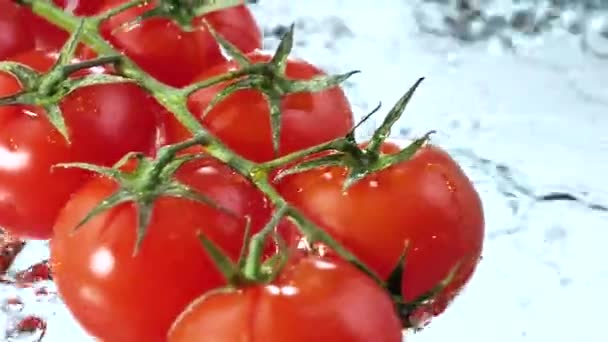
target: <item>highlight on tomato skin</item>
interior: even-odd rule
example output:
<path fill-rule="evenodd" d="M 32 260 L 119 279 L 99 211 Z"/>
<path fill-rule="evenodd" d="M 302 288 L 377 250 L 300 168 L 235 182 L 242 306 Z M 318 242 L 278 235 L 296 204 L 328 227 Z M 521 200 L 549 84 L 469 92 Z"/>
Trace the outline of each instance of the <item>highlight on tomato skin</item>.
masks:
<path fill-rule="evenodd" d="M 229 342 L 249 341 L 282 342 L 286 341 L 295 342 L 323 341 L 342 342 L 402 342 L 401 324 L 389 295 L 370 278 L 352 265 L 337 259 L 323 259 L 312 255 L 291 260 L 275 280 L 268 284 L 250 285 L 231 290 L 221 290 L 203 295 L 191 304 L 176 320 L 169 333 L 168 342 L 216 341 Z"/>
<path fill-rule="evenodd" d="M 134 204 L 128 202 L 101 213 L 74 232 L 76 225 L 100 202 L 117 190 L 117 184 L 110 179 L 99 177 L 86 184 L 73 195 L 58 217 L 51 243 L 51 261 L 55 282 L 62 299 L 81 326 L 92 335 L 105 341 L 128 342 L 134 341 L 165 342 L 168 329 L 179 313 L 200 294 L 225 285 L 226 281 L 206 253 L 197 237 L 201 231 L 220 247 L 235 263 L 239 256 L 244 238 L 247 215 L 251 220 L 251 233 L 259 231 L 270 218 L 271 208 L 262 193 L 229 167 L 211 159 L 186 163 L 176 176 L 179 181 L 206 196 L 236 216 L 232 216 L 208 205 L 185 199 L 161 196 L 154 202 L 151 221 L 139 251 L 133 256 L 136 238 L 136 223 L 137 211 Z"/>
<path fill-rule="evenodd" d="M 122 27 L 156 6 L 159 1 L 151 1 L 146 5 L 132 8 L 109 19 L 102 24 L 102 33 L 105 38 L 152 76 L 162 82 L 175 87 L 181 87 L 190 83 L 197 75 L 205 70 L 226 60 L 222 54 L 219 45 L 208 31 L 203 21 L 206 20 L 215 31 L 242 51 L 247 52 L 262 48 L 262 42 L 261 31 L 255 19 L 247 6 L 241 5 L 217 11 L 195 18 L 192 24 L 195 30 L 185 31 L 171 19 L 163 17 L 154 17 L 148 18 L 128 29 Z M 106 0 L 104 9 L 109 9 L 127 1 L 125 0 Z"/>
<path fill-rule="evenodd" d="M 448 304 L 469 281 L 479 261 L 482 249 L 484 233 L 484 217 L 480 198 L 472 183 L 454 160 L 439 147 L 428 145 L 419 150 L 411 159 L 378 172 L 363 179 L 344 192 L 342 188 L 347 175 L 345 167 L 326 167 L 285 177 L 277 185 L 279 192 L 292 204 L 354 254 L 385 280 L 397 266 L 407 242 L 408 246 L 402 282 L 402 293 L 405 300 L 410 301 L 431 290 L 449 275 L 458 263 L 462 263 L 448 287 L 435 298 L 436 307 L 430 308 L 434 314 L 440 314 Z M 394 143 L 385 143 L 382 147 L 383 153 L 395 153 L 400 150 Z M 292 234 L 292 244 L 302 237 L 297 234 Z"/>
<path fill-rule="evenodd" d="M 128 152 L 133 151 L 152 153 L 156 146 L 156 136 L 164 110 L 153 98 L 133 83 L 116 83 L 87 86 L 77 89 L 62 100 L 60 105 L 71 139 L 70 146 L 50 123 L 43 109 L 35 106 L 23 105 L 0 106 L 0 194 L 0 225 L 16 236 L 37 239 L 50 239 L 57 214 L 74 191 L 90 178 L 90 173 L 80 170 L 52 169 L 53 165 L 63 162 L 87 162 L 110 166 Z M 32 50 L 16 56 L 10 60 L 24 63 L 39 71 L 48 71 L 58 57 L 57 51 Z M 11 75 L 0 72 L 0 96 L 12 95 L 21 90 L 21 84 Z M 88 73 L 99 73 L 103 68 L 91 68 L 77 74 L 81 76 Z"/>
<path fill-rule="evenodd" d="M 275 158 L 272 137 L 269 106 L 259 90 L 240 90 L 230 95 L 217 105 L 203 117 L 208 105 L 219 92 L 231 83 L 226 82 L 197 91 L 188 98 L 188 106 L 191 111 L 208 130 L 219 138 L 230 148 L 242 156 L 256 162 L 264 162 Z M 286 95 L 282 100 L 281 107 L 282 114 L 279 147 L 279 156 L 284 155 L 344 136 L 353 128 L 354 120 L 351 106 L 342 89 L 338 86 L 318 92 L 306 92 Z M 290 79 L 305 80 L 326 74 L 314 65 L 300 59 L 288 58 L 285 75 Z M 167 138 L 169 142 L 179 142 L 192 136 L 177 120 L 169 119 L 167 125 Z M 240 68 L 235 61 L 229 61 L 201 73 L 195 81 L 203 80 Z M 269 62 L 271 54 L 255 51 L 245 56 L 253 63 Z"/>

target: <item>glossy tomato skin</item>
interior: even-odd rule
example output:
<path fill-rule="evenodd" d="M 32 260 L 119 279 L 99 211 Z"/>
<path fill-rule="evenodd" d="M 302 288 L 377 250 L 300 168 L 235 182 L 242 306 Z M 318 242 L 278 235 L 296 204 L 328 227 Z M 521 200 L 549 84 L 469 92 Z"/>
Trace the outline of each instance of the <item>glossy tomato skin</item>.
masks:
<path fill-rule="evenodd" d="M 442 295 L 437 298 L 438 307 L 432 308 L 438 314 L 468 281 L 476 267 L 481 254 L 484 234 L 484 218 L 480 199 L 471 182 L 453 159 L 442 149 L 430 145 L 424 147 L 411 159 L 367 177 L 343 193 L 342 188 L 346 175 L 345 169 L 340 167 L 330 167 L 286 177 L 278 186 L 280 193 L 289 201 L 351 251 L 382 277 L 386 279 L 396 267 L 407 240 L 410 244 L 403 279 L 403 293 L 406 300 L 412 300 L 430 290 L 448 275 L 449 271 L 459 262 L 463 262 L 454 280 Z M 382 150 L 386 153 L 396 153 L 399 147 L 391 143 L 385 143 Z"/>
<path fill-rule="evenodd" d="M 17 54 L 35 48 L 35 40 L 29 26 L 24 19 L 26 11 L 11 0 L 0 0 L 0 61 Z"/>
<path fill-rule="evenodd" d="M 93 335 L 105 341 L 120 342 L 144 341 L 149 342 L 164 342 L 171 323 L 186 306 L 200 294 L 224 284 L 224 280 L 206 253 L 197 237 L 200 230 L 236 261 L 244 239 L 245 221 L 244 216 L 250 216 L 252 232 L 258 231 L 269 219 L 271 211 L 263 195 L 242 177 L 215 161 L 207 160 L 188 165 L 178 172 L 178 179 L 233 212 L 237 217 L 230 216 L 207 205 L 182 199 L 162 197 L 155 202 L 148 232 L 137 256 L 132 256 L 135 240 L 136 211 L 130 202 L 98 215 L 72 235 L 72 228 L 99 202 L 116 190 L 115 182 L 101 178 L 93 180 L 76 193 L 61 213 L 55 227 L 55 236 L 51 243 L 51 260 L 59 293 L 80 324 Z"/>
<path fill-rule="evenodd" d="M 102 26 L 102 32 L 105 38 L 131 58 L 140 66 L 154 77 L 163 82 L 172 86 L 180 87 L 187 84 L 202 71 L 225 60 L 220 50 L 219 46 L 204 25 L 203 20 L 207 20 L 214 29 L 241 50 L 245 52 L 249 52 L 262 46 L 261 32 L 252 14 L 246 6 L 242 5 L 218 11 L 197 18 L 193 21 L 194 31 L 187 32 L 170 19 L 163 17 L 153 17 L 146 19 L 132 28 L 125 30 L 121 26 L 132 21 L 137 17 L 155 6 L 157 1 L 151 1 L 148 5 L 132 8 L 106 21 Z M 106 8 L 114 7 L 126 0 L 107 0 Z"/>
<path fill-rule="evenodd" d="M 78 89 L 66 97 L 60 105 L 72 140 L 70 147 L 50 124 L 41 108 L 21 105 L 0 106 L 0 195 L 0 225 L 17 236 L 39 239 L 51 238 L 52 227 L 58 212 L 72 194 L 89 176 L 81 170 L 51 169 L 53 164 L 80 161 L 110 166 L 129 151 L 154 152 L 162 108 L 142 90 L 133 84 L 91 85 Z M 40 71 L 48 70 L 57 58 L 57 52 L 32 51 L 12 58 Z M 0 78 L 0 96 L 10 95 L 21 89 L 18 81 L 8 74 L 1 73 Z"/>
<path fill-rule="evenodd" d="M 269 105 L 258 90 L 241 90 L 231 95 L 215 106 L 207 115 L 203 117 L 205 110 L 216 94 L 226 87 L 228 83 L 223 83 L 216 86 L 202 89 L 193 94 L 189 99 L 189 108 L 206 127 L 229 147 L 246 158 L 258 162 L 268 161 L 274 158 L 270 121 Z M 346 135 L 353 128 L 353 116 L 349 102 L 341 89 L 335 87 L 321 92 L 289 94 L 282 101 L 281 106 L 282 114 L 280 144 L 280 156 Z M 324 74 L 321 70 L 302 60 L 290 59 L 287 64 L 286 73 L 290 79 L 305 80 Z M 171 142 L 177 142 L 190 137 L 189 132 L 175 120 L 168 120 L 167 139 Z M 199 76 L 197 80 L 202 80 L 238 69 L 237 63 L 230 61 L 207 71 Z M 257 51 L 247 55 L 248 59 L 255 63 L 268 62 L 271 57 L 267 54 Z"/>
<path fill-rule="evenodd" d="M 286 267 L 275 281 L 268 285 L 253 286 L 230 292 L 221 292 L 201 297 L 196 301 L 178 318 L 170 333 L 168 342 L 220 341 L 225 342 L 256 341 L 273 342 L 298 342 L 321 341 L 344 342 L 402 342 L 401 326 L 390 298 L 383 290 L 368 277 L 351 265 L 339 260 L 322 259 L 308 256 L 293 262 Z"/>
<path fill-rule="evenodd" d="M 51 49 L 58 49 L 62 47 L 70 36 L 68 32 L 49 22 L 45 19 L 33 13 L 31 10 L 27 9 L 25 21 L 29 23 L 36 40 L 36 45 L 38 49 L 46 50 Z M 54 4 L 65 10 L 80 16 L 89 16 L 97 14 L 104 2 L 100 0 L 53 0 Z"/>

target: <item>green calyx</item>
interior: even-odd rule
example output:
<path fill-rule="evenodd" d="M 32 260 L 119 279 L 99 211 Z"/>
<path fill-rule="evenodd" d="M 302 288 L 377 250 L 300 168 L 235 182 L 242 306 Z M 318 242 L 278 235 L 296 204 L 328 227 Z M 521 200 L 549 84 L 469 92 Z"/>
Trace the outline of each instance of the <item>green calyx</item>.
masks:
<path fill-rule="evenodd" d="M 289 79 L 285 73 L 289 55 L 293 46 L 293 25 L 284 36 L 270 61 L 262 63 L 253 63 L 241 52 L 207 25 L 222 48 L 241 68 L 179 89 L 168 86 L 151 77 L 129 58 L 123 55 L 104 39 L 99 31 L 99 24 L 104 20 L 125 10 L 148 2 L 144 0 L 135 0 L 121 5 L 97 16 L 84 19 L 63 11 L 48 0 L 19 0 L 23 5 L 30 6 L 33 12 L 73 34 L 63 51 L 61 61 L 48 73 L 40 74 L 21 64 L 8 62 L 0 63 L 0 70 L 10 72 L 22 82 L 24 92 L 0 100 L 0 105 L 19 103 L 34 104 L 45 107 L 54 126 L 68 138 L 67 130 L 58 106 L 61 99 L 78 87 L 101 83 L 133 81 L 149 93 L 192 133 L 193 138 L 182 143 L 163 147 L 154 159 L 132 152 L 112 168 L 80 163 L 63 164 L 56 167 L 70 167 L 86 169 L 112 179 L 118 184 L 118 189 L 91 211 L 75 229 L 80 227 L 93 217 L 122 203 L 134 203 L 138 212 L 137 237 L 134 253 L 138 251 L 145 238 L 155 202 L 161 196 L 177 197 L 216 206 L 211 200 L 176 180 L 175 173 L 183 164 L 203 155 L 180 155 L 178 152 L 195 145 L 203 145 L 207 155 L 227 164 L 257 187 L 275 207 L 274 215 L 260 232 L 250 235 L 251 225 L 248 219 L 241 257 L 235 262 L 201 232 L 200 239 L 202 245 L 221 270 L 231 285 L 271 282 L 284 266 L 290 255 L 276 229 L 281 220 L 290 220 L 311 245 L 320 243 L 330 248 L 345 260 L 356 266 L 393 294 L 398 308 L 408 326 L 408 318 L 415 308 L 428 303 L 449 283 L 455 272 L 451 272 L 441 284 L 418 300 L 406 303 L 399 292 L 403 261 L 388 281 L 381 279 L 352 253 L 285 200 L 270 183 L 268 176 L 278 169 L 289 168 L 280 172 L 278 178 L 316 168 L 331 166 L 347 167 L 349 174 L 345 186 L 345 190 L 367 176 L 409 159 L 429 140 L 430 132 L 395 154 L 382 154 L 382 145 L 390 134 L 394 124 L 402 115 L 422 79 L 418 80 L 403 96 L 389 112 L 383 123 L 374 133 L 368 146 L 362 147 L 356 142 L 354 131 L 343 137 L 259 164 L 244 159 L 207 131 L 188 109 L 187 98 L 195 91 L 224 82 L 229 83 L 210 104 L 205 113 L 233 93 L 242 89 L 254 89 L 262 93 L 269 105 L 273 147 L 278 154 L 281 131 L 281 100 L 287 95 L 300 92 L 316 92 L 337 86 L 358 71 L 332 76 L 322 76 L 305 81 Z M 242 4 L 242 1 L 213 1 L 159 0 L 154 8 L 131 24 L 154 16 L 169 17 L 185 29 L 191 29 L 193 18 L 213 10 Z M 67 76 L 80 69 L 107 63 L 115 64 L 118 76 L 92 75 L 70 80 Z M 70 65 L 76 45 L 80 39 L 102 57 L 97 59 Z M 280 251 L 273 257 L 263 261 L 263 248 L 272 238 Z M 373 110 L 355 129 L 377 111 Z"/>
<path fill-rule="evenodd" d="M 411 328 L 417 330 L 423 328 L 412 318 L 419 308 L 431 308 L 436 299 L 441 295 L 452 282 L 462 266 L 462 262 L 458 262 L 451 268 L 446 276 L 430 290 L 420 295 L 416 298 L 410 301 L 404 300 L 401 288 L 403 274 L 406 268 L 404 267 L 406 257 L 405 253 L 398 265 L 391 274 L 387 283 L 387 289 L 392 295 L 397 311 L 402 323 L 403 328 L 407 329 Z"/>
<path fill-rule="evenodd" d="M 348 169 L 348 175 L 343 186 L 344 192 L 352 186 L 367 176 L 408 160 L 427 142 L 434 131 L 429 132 L 423 136 L 415 140 L 396 154 L 382 154 L 381 149 L 382 145 L 390 135 L 391 129 L 401 116 L 416 90 L 423 80 L 422 77 L 402 96 L 389 112 L 382 124 L 377 128 L 366 147 L 360 148 L 355 139 L 355 129 L 377 112 L 379 107 L 375 108 L 372 112 L 364 117 L 346 137 L 315 147 L 315 152 L 330 151 L 329 154 L 301 162 L 292 167 L 281 170 L 274 180 L 278 181 L 285 176 L 329 166 L 340 166 Z M 291 155 L 271 162 L 273 166 L 288 164 L 294 160 Z"/>
<path fill-rule="evenodd" d="M 0 98 L 0 105 L 12 105 L 19 104 L 40 106 L 45 109 L 49 121 L 58 132 L 70 143 L 69 133 L 59 106 L 62 99 L 78 88 L 92 85 L 122 82 L 130 82 L 132 80 L 118 76 L 99 74 L 81 78 L 69 78 L 74 72 L 96 66 L 119 62 L 120 58 L 118 55 L 106 56 L 78 63 L 72 63 L 82 29 L 82 23 L 71 36 L 61 51 L 57 61 L 47 73 L 40 73 L 25 65 L 15 62 L 0 62 L 0 71 L 8 72 L 17 78 L 22 86 L 22 91 L 16 94 Z"/>
<path fill-rule="evenodd" d="M 157 157 L 153 159 L 148 157 L 141 153 L 129 153 L 111 168 L 85 163 L 63 163 L 55 165 L 55 167 L 84 169 L 114 180 L 119 186 L 115 192 L 103 200 L 84 217 L 74 229 L 77 230 L 94 217 L 121 204 L 129 202 L 134 203 L 137 208 L 137 237 L 134 249 L 134 256 L 138 252 L 144 239 L 152 217 L 152 211 L 156 200 L 160 197 L 171 197 L 184 199 L 206 204 L 233 216 L 232 212 L 216 204 L 213 200 L 176 180 L 173 176 L 184 163 L 208 156 L 203 154 L 191 154 L 180 156 L 175 156 L 178 152 L 188 147 L 204 143 L 204 139 L 197 137 L 178 144 L 165 146 L 159 150 Z M 123 170 L 129 168 L 128 162 L 134 162 L 133 170 Z"/>
<path fill-rule="evenodd" d="M 167 18 L 178 24 L 183 31 L 193 31 L 197 28 L 192 25 L 194 20 L 198 17 L 212 12 L 244 4 L 242 0 L 157 0 L 156 5 L 133 20 L 122 25 L 119 29 L 128 30 L 147 19 L 154 18 Z M 127 9 L 138 5 L 150 3 L 150 0 L 135 0 L 125 5 L 121 8 L 115 9 L 101 15 L 101 17 L 106 18 L 110 17 Z"/>
<path fill-rule="evenodd" d="M 227 54 L 241 67 L 241 71 L 233 74 L 234 82 L 226 87 L 215 96 L 203 113 L 203 117 L 209 113 L 215 106 L 237 91 L 249 89 L 256 89 L 263 95 L 269 106 L 273 147 L 276 156 L 278 154 L 281 131 L 281 120 L 282 116 L 281 101 L 286 95 L 305 92 L 319 92 L 339 85 L 359 71 L 352 71 L 344 74 L 321 76 L 315 77 L 309 80 L 292 80 L 287 77 L 286 70 L 289 55 L 293 47 L 294 33 L 294 25 L 286 32 L 270 61 L 265 63 L 253 63 L 237 48 L 214 31 L 211 26 L 207 25 L 209 30 Z M 184 91 L 189 94 L 199 89 L 218 83 L 218 79 L 210 79 L 187 87 Z"/>
<path fill-rule="evenodd" d="M 261 231 L 252 236 L 250 234 L 250 221 L 247 217 L 247 224 L 245 228 L 245 238 L 239 260 L 235 263 L 215 244 L 210 240 L 200 231 L 199 238 L 204 249 L 224 276 L 229 286 L 236 287 L 248 284 L 261 284 L 271 282 L 282 269 L 288 257 L 288 252 L 280 237 L 276 233 L 276 229 L 280 221 L 284 218 L 289 207 L 283 206 L 276 210 L 269 222 L 263 227 Z M 267 242 L 271 238 L 279 245 L 279 250 L 273 257 L 268 260 L 263 260 L 263 253 Z"/>
<path fill-rule="evenodd" d="M 387 279 L 385 285 L 386 290 L 390 293 L 403 326 L 406 329 L 410 328 L 417 329 L 422 328 L 417 324 L 412 317 L 419 308 L 428 307 L 432 306 L 433 302 L 449 285 L 453 281 L 455 276 L 460 268 L 461 263 L 457 263 L 448 273 L 445 278 L 428 291 L 420 295 L 416 298 L 410 301 L 405 300 L 402 293 L 402 284 L 403 277 L 406 267 L 407 256 L 410 250 L 410 241 L 406 241 L 404 245 L 403 251 L 395 267 Z"/>

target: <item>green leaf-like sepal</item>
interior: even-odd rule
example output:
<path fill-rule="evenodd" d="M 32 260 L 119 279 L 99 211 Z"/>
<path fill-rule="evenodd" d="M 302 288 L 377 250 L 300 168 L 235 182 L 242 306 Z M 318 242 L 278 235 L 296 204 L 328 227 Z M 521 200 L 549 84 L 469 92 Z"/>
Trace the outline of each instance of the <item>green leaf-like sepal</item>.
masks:
<path fill-rule="evenodd" d="M 292 80 L 285 75 L 289 55 L 293 47 L 293 37 L 294 25 L 291 25 L 289 30 L 283 37 L 271 59 L 265 63 L 253 63 L 241 51 L 206 24 L 209 31 L 224 50 L 241 68 L 242 72 L 232 72 L 231 77 L 220 77 L 203 81 L 198 84 L 194 84 L 184 89 L 184 94 L 189 94 L 199 89 L 224 81 L 234 81 L 217 94 L 205 110 L 203 116 L 207 114 L 211 109 L 236 91 L 247 89 L 254 89 L 259 91 L 264 97 L 269 106 L 273 149 L 276 156 L 279 153 L 282 121 L 281 101 L 285 95 L 306 92 L 320 92 L 337 86 L 359 71 L 354 71 L 337 75 L 326 75 L 314 77 L 308 80 Z"/>
<path fill-rule="evenodd" d="M 300 212 L 293 208 L 291 208 L 289 218 L 303 235 L 307 242 L 313 245 L 320 242 L 321 243 L 328 247 L 346 261 L 354 265 L 373 279 L 382 286 L 385 286 L 385 281 L 378 276 L 373 270 L 360 261 L 358 257 L 335 240 L 325 231 L 319 228 L 309 220 Z"/>
<path fill-rule="evenodd" d="M 370 163 L 354 163 L 354 165 L 349 167 L 349 173 L 343 185 L 343 191 L 346 191 L 355 184 L 369 175 L 373 174 L 410 159 L 419 149 L 423 147 L 430 138 L 430 136 L 435 132 L 433 131 L 427 133 L 422 137 L 415 140 L 410 144 L 399 152 L 394 154 L 381 155 L 377 158 L 371 158 L 374 161 Z M 373 152 L 363 150 L 364 156 L 372 154 L 370 155 L 373 157 L 377 155 Z"/>
<path fill-rule="evenodd" d="M 287 30 L 283 35 L 280 40 L 280 42 L 270 63 L 270 64 L 275 66 L 280 74 L 284 74 L 286 70 L 287 62 L 289 55 L 293 48 L 294 34 L 295 24 L 292 23 Z"/>
<path fill-rule="evenodd" d="M 33 91 L 37 86 L 40 75 L 37 71 L 26 65 L 21 63 L 10 61 L 4 61 L 0 63 L 0 71 L 6 72 L 14 76 L 18 80 L 21 85 L 24 92 Z"/>
<path fill-rule="evenodd" d="M 290 80 L 287 92 L 290 93 L 313 92 L 318 92 L 338 86 L 348 79 L 352 76 L 361 72 L 359 70 L 355 70 L 343 74 L 331 75 L 316 76 L 308 80 Z"/>
<path fill-rule="evenodd" d="M 57 61 L 54 66 L 54 69 L 60 67 L 60 66 L 69 64 L 74 58 L 77 47 L 80 41 L 80 36 L 82 35 L 84 24 L 86 19 L 81 19 L 77 27 L 72 33 L 68 39 L 64 44 L 61 50 Z"/>
<path fill-rule="evenodd" d="M 381 103 L 378 103 L 378 105 L 368 113 L 361 118 L 347 134 L 346 137 L 350 142 L 355 143 L 356 141 L 355 137 L 356 133 L 357 128 L 358 129 L 365 123 L 381 109 L 382 105 Z"/>
<path fill-rule="evenodd" d="M 135 199 L 127 191 L 123 190 L 117 191 L 100 202 L 74 227 L 73 232 L 75 232 L 87 223 L 94 217 L 123 203 L 131 202 Z"/>
<path fill-rule="evenodd" d="M 275 158 L 278 155 L 280 147 L 280 140 L 282 128 L 282 120 L 281 103 L 282 95 L 272 92 L 268 91 L 262 93 L 269 106 L 269 110 L 271 126 L 271 131 L 273 150 L 275 154 Z"/>
<path fill-rule="evenodd" d="M 226 280 L 228 284 L 236 286 L 242 282 L 241 271 L 225 252 L 212 241 L 201 231 L 199 231 L 198 238 L 207 253 Z"/>
<path fill-rule="evenodd" d="M 387 290 L 393 295 L 397 296 L 401 296 L 401 291 L 402 279 L 405 268 L 405 264 L 408 253 L 410 249 L 410 245 L 409 241 L 405 241 L 404 248 L 402 254 L 401 254 L 395 267 L 388 277 L 386 281 Z"/>
<path fill-rule="evenodd" d="M 94 74 L 88 76 L 74 79 L 66 80 L 63 85 L 61 95 L 65 96 L 69 94 L 75 90 L 79 88 L 95 85 L 109 84 L 122 83 L 131 83 L 135 82 L 131 79 L 120 76 L 113 75 L 107 74 Z"/>
<path fill-rule="evenodd" d="M 67 126 L 64 120 L 63 115 L 59 107 L 59 105 L 55 104 L 51 104 L 44 106 L 45 111 L 46 111 L 49 122 L 62 136 L 69 145 L 71 142 Z"/>
<path fill-rule="evenodd" d="M 71 143 L 68 129 L 59 105 L 63 98 L 77 88 L 90 85 L 123 82 L 132 82 L 132 80 L 112 75 L 92 75 L 76 79 L 67 78 L 74 72 L 94 66 L 120 61 L 121 56 L 105 56 L 92 60 L 70 64 L 73 59 L 86 19 L 82 19 L 77 27 L 61 50 L 58 58 L 48 73 L 41 74 L 30 67 L 16 62 L 0 62 L 0 70 L 10 73 L 18 79 L 24 89 L 19 93 L 0 98 L 0 105 L 8 105 L 19 104 L 39 106 L 44 109 L 50 124 L 58 131 L 68 144 Z"/>
<path fill-rule="evenodd" d="M 102 22 L 110 18 L 131 8 L 145 4 L 148 0 L 131 0 L 133 1 L 128 1 L 117 6 L 115 6 L 96 16 L 91 19 L 96 21 L 98 25 Z M 122 28 L 129 29 L 129 22 L 120 26 L 119 25 L 119 29 Z M 112 33 L 116 33 L 115 29 Z"/>
<path fill-rule="evenodd" d="M 156 6 L 147 11 L 130 21 L 121 25 L 116 29 L 129 30 L 143 21 L 150 18 L 167 18 L 179 25 L 182 31 L 189 32 L 197 29 L 191 25 L 194 19 L 202 15 L 242 4 L 242 0 L 191 1 L 177 0 L 158 0 Z M 127 9 L 135 6 L 139 3 L 145 3 L 149 1 L 134 1 L 117 10 L 108 12 L 102 15 L 103 18 L 108 18 Z M 114 30 L 114 33 L 118 30 Z"/>
<path fill-rule="evenodd" d="M 191 161 L 206 156 L 202 154 L 190 154 L 177 157 L 175 153 L 179 152 L 178 146 L 186 145 L 193 142 L 188 141 L 180 144 L 166 146 L 160 149 L 156 159 L 152 159 L 141 153 L 129 153 L 112 168 L 83 163 L 64 163 L 55 165 L 55 167 L 84 169 L 101 175 L 117 182 L 119 186 L 118 190 L 95 207 L 85 217 L 74 229 L 78 229 L 94 217 L 125 202 L 135 203 L 137 214 L 136 241 L 134 248 L 134 256 L 138 253 L 145 239 L 156 199 L 163 197 L 170 197 L 188 200 L 204 204 L 233 217 L 237 216 L 234 212 L 220 205 L 210 198 L 175 179 L 174 175 L 185 162 Z M 133 171 L 123 170 L 130 160 L 137 160 Z"/>
<path fill-rule="evenodd" d="M 251 227 L 251 219 L 250 215 L 245 217 L 246 222 L 245 227 L 243 239 L 243 243 L 241 247 L 237 264 L 240 269 L 244 267 L 246 260 L 247 255 L 249 248 L 249 244 L 252 236 Z"/>
<path fill-rule="evenodd" d="M 422 294 L 413 300 L 408 302 L 404 301 L 402 295 L 398 295 L 393 297 L 398 309 L 398 313 L 401 318 L 402 322 L 404 328 L 419 328 L 412 324 L 411 318 L 411 314 L 415 312 L 416 309 L 426 305 L 432 304 L 435 299 L 439 295 L 451 284 L 458 272 L 462 266 L 462 261 L 455 264 L 444 278 L 430 290 Z"/>
<path fill-rule="evenodd" d="M 214 97 L 207 106 L 201 116 L 203 118 L 218 104 L 226 98 L 238 91 L 243 90 L 250 89 L 258 85 L 262 80 L 258 77 L 252 77 L 240 80 L 227 86 L 219 92 Z"/>
<path fill-rule="evenodd" d="M 203 21 L 208 31 L 213 37 L 220 46 L 226 53 L 229 57 L 233 59 L 240 67 L 246 67 L 251 65 L 251 62 L 247 58 L 243 52 L 238 49 L 238 48 L 215 31 L 215 30 L 207 21 Z"/>
<path fill-rule="evenodd" d="M 398 121 L 417 89 L 424 79 L 425 78 L 420 78 L 410 88 L 398 101 L 389 112 L 381 125 L 374 133 L 371 139 L 370 143 L 367 147 L 367 151 L 374 153 L 378 153 L 382 144 L 390 134 L 393 125 Z"/>
<path fill-rule="evenodd" d="M 243 270 L 243 274 L 246 279 L 256 282 L 260 281 L 265 282 L 272 280 L 275 274 L 264 274 L 263 271 L 264 271 L 262 258 L 265 245 L 269 237 L 275 232 L 276 228 L 287 212 L 289 208 L 287 205 L 282 205 L 274 211 L 273 215 L 267 224 L 263 227 L 261 231 L 253 236 L 248 243 L 248 254 L 244 261 Z"/>
<path fill-rule="evenodd" d="M 347 166 L 345 155 L 344 153 L 336 153 L 304 161 L 292 167 L 280 170 L 275 177 L 273 181 L 277 182 L 287 176 L 312 170 L 326 167 L 337 166 Z"/>

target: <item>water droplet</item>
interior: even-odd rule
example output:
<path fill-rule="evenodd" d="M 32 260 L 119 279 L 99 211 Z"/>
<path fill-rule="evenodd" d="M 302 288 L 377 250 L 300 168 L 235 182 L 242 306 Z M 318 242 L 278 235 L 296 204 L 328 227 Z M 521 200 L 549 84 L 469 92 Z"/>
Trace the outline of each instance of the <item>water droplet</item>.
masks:
<path fill-rule="evenodd" d="M 10 151 L 14 151 L 18 150 L 19 146 L 16 141 L 12 138 L 10 138 L 9 141 L 9 147 Z"/>
<path fill-rule="evenodd" d="M 32 341 L 38 341 L 43 339 L 41 338 L 45 335 L 47 326 L 46 321 L 39 317 L 31 315 L 28 315 L 15 322 L 8 324 L 6 332 L 7 341 L 22 341 L 22 337 L 36 335 L 39 337 L 36 339 L 32 339 Z"/>
<path fill-rule="evenodd" d="M 38 117 L 38 114 L 32 111 L 25 109 L 24 108 L 23 113 L 31 117 Z"/>
<path fill-rule="evenodd" d="M 2 307 L 2 311 L 8 314 L 21 312 L 22 311 L 24 307 L 24 303 L 22 301 L 19 297 L 11 297 L 6 299 Z"/>
<path fill-rule="evenodd" d="M 409 316 L 409 321 L 412 326 L 415 330 L 420 330 L 429 325 L 433 317 L 432 311 L 430 306 L 424 305 L 423 306 L 413 311 Z"/>

